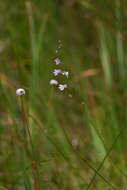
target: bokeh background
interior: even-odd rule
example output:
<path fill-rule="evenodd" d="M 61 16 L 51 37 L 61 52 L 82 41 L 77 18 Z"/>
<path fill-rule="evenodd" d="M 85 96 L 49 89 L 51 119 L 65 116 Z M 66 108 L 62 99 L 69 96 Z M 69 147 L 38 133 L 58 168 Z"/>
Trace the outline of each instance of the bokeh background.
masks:
<path fill-rule="evenodd" d="M 5 0 L 0 2 L 0 112 L 0 190 L 86 190 L 126 190 L 127 186 L 127 94 L 127 14 L 127 0 L 39 0 Z M 55 78 L 52 71 L 56 68 L 54 61 L 57 58 L 61 59 L 61 63 L 57 68 L 64 70 L 69 72 L 69 77 L 56 77 L 62 84 L 66 83 L 69 87 L 62 92 L 56 87 L 50 86 L 50 80 Z M 22 97 L 18 97 L 15 92 L 17 88 L 25 88 L 26 94 Z"/>

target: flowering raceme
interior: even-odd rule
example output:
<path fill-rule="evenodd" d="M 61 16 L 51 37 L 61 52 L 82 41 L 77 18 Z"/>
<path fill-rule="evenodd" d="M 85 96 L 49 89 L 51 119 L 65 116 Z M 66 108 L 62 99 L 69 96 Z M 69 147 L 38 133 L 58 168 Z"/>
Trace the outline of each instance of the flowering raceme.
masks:
<path fill-rule="evenodd" d="M 51 80 L 50 81 L 50 85 L 56 85 L 57 86 L 58 84 L 58 88 L 61 92 L 62 91 L 67 88 L 67 84 L 59 84 L 59 82 L 57 80 L 53 79 Z M 59 75 L 62 75 L 67 77 L 68 79 L 69 73 L 68 71 L 63 71 L 60 69 L 54 69 L 53 74 L 55 77 Z M 54 60 L 55 64 L 55 65 L 59 66 L 61 64 L 61 60 L 58 58 L 57 58 Z"/>

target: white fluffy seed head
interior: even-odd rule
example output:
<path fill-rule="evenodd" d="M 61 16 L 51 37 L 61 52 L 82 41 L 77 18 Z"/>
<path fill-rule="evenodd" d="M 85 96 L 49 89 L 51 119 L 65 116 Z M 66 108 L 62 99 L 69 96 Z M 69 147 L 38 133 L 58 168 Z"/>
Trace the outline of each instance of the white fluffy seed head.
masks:
<path fill-rule="evenodd" d="M 19 96 L 25 95 L 25 90 L 21 88 L 20 88 L 16 90 L 16 94 Z"/>

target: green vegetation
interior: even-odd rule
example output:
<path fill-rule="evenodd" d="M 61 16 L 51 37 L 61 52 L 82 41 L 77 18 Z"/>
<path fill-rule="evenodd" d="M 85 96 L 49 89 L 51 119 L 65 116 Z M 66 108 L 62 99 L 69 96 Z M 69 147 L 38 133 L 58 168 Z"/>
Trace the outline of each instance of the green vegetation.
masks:
<path fill-rule="evenodd" d="M 0 0 L 0 7 L 0 99 L 0 190 L 127 190 L 127 89 L 127 65 L 126 61 L 127 57 L 127 23 L 127 2 L 123 0 L 32 0 L 28 1 L 24 0 Z M 67 82 L 68 88 L 61 92 L 57 87 L 50 86 L 50 80 L 55 78 L 52 73 L 55 68 L 54 61 L 58 57 L 62 62 L 59 67 L 69 72 L 69 77 L 63 76 L 65 81 L 60 77 L 61 83 Z M 23 96 L 16 96 L 15 90 L 22 87 L 27 93 Z"/>

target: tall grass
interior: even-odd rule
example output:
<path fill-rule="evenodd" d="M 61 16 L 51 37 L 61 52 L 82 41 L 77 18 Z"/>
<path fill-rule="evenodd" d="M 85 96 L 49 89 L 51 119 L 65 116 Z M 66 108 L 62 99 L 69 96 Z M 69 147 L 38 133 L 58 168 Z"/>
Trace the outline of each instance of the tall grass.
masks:
<path fill-rule="evenodd" d="M 0 59 L 0 85 L 1 89 L 0 114 L 1 114 L 0 127 L 0 189 L 11 190 L 22 190 L 61 189 L 82 190 L 87 189 L 99 190 L 106 189 L 126 190 L 126 180 L 127 176 L 126 169 L 126 126 L 127 122 L 126 107 L 126 24 L 126 11 L 127 3 L 121 0 L 109 1 L 100 0 L 96 1 L 70 1 L 55 1 L 49 0 L 45 1 L 37 0 L 26 1 L 18 0 L 20 1 L 13 0 L 13 4 L 8 0 L 0 1 L 0 22 L 1 26 Z M 52 72 L 55 67 L 54 60 L 57 57 L 61 59 L 63 68 L 69 71 L 68 88 L 61 92 L 58 89 L 50 87 L 49 82 L 53 77 Z M 26 90 L 26 94 L 21 101 L 16 97 L 15 90 L 21 87 Z M 56 54 L 59 44 L 60 39 L 62 43 L 62 47 Z"/>

